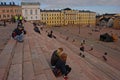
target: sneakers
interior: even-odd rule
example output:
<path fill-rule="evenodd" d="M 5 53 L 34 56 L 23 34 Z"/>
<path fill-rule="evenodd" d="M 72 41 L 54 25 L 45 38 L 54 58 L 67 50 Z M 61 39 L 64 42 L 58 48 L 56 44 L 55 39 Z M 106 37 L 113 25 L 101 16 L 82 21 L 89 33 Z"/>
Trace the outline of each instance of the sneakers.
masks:
<path fill-rule="evenodd" d="M 68 80 L 68 77 L 66 76 L 64 76 L 64 80 Z"/>

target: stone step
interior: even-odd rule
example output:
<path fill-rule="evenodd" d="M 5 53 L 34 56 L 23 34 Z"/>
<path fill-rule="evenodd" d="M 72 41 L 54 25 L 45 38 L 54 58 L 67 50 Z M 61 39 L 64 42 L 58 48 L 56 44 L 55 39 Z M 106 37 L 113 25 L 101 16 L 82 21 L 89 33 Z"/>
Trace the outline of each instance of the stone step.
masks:
<path fill-rule="evenodd" d="M 110 77 L 110 78 L 108 78 L 108 80 L 111 78 L 111 79 L 119 79 L 119 76 L 120 76 L 119 74 L 119 71 L 111 67 L 112 67 L 97 59 L 97 58 L 94 57 L 93 56 L 90 55 L 90 54 L 87 53 L 84 53 L 87 56 L 87 59 L 89 59 L 89 60 L 86 61 L 91 64 L 89 61 L 90 61 L 90 59 L 95 59 L 95 60 L 91 61 L 93 65 L 93 64 L 99 66 L 97 68 L 99 68 L 102 65 L 103 66 L 103 64 L 104 64 L 104 66 L 108 66 L 106 68 L 104 67 L 104 68 L 101 68 L 101 71 L 103 71 L 105 69 L 105 70 L 108 69 L 109 73 L 105 72 L 105 73 L 104 72 L 101 72 L 104 73 L 104 75 L 108 75 L 106 76 L 107 77 L 107 76 Z M 66 43 L 66 45 L 67 45 L 71 47 L 71 49 L 73 49 L 77 51 L 79 51 L 79 50 L 76 50 L 78 48 L 74 46 L 72 47 L 73 46 L 68 43 L 68 42 L 63 41 L 60 38 L 56 40 L 61 40 L 61 42 L 65 44 Z M 97 63 L 93 63 L 95 61 L 98 61 Z M 112 76 L 109 75 L 110 74 L 112 73 L 113 74 Z M 111 70 L 111 68 L 114 70 Z M 98 62 L 100 62 L 99 64 Z M 90 56 L 92 56 L 90 57 Z M 115 73 L 113 74 L 113 73 Z M 78 52 L 77 52 L 78 53 Z M 86 58 L 85 58 L 86 59 Z M 98 63 L 98 64 L 97 64 Z M 106 73 L 107 73 L 107 74 Z M 115 75 L 114 75 L 115 74 Z M 113 77 L 114 76 L 114 77 Z M 111 77 L 112 77 L 112 78 Z"/>
<path fill-rule="evenodd" d="M 43 72 L 42 73 L 38 73 L 36 76 L 42 75 L 42 76 L 44 75 L 45 77 L 46 73 L 44 74 L 45 70 L 52 71 L 48 68 L 47 67 L 48 65 L 46 64 L 50 64 L 50 59 L 53 51 L 58 48 L 61 47 L 63 47 L 64 51 L 68 54 L 68 58 L 67 63 L 68 64 L 72 67 L 72 70 L 70 74 L 69 75 L 69 80 L 111 80 L 116 79 L 114 80 L 119 80 L 119 71 L 118 71 L 112 67 L 98 59 L 90 54 L 86 52 L 83 54 L 85 54 L 85 58 L 83 58 L 78 55 L 80 51 L 79 52 L 79 48 L 75 46 L 69 42 L 68 42 L 65 40 L 59 37 L 56 38 L 58 39 L 49 38 L 48 39 L 47 34 L 48 33 L 42 32 L 46 34 L 39 35 L 33 31 L 33 27 L 30 24 L 28 25 L 32 27 L 28 27 L 30 28 L 26 27 L 29 29 L 29 33 L 28 35 L 33 37 L 30 38 L 34 39 L 30 42 L 32 48 L 30 49 L 32 49 L 31 53 L 32 57 L 32 60 L 35 62 L 32 64 L 37 63 L 38 67 L 36 68 L 41 67 L 39 66 L 43 64 L 39 61 L 41 56 L 42 55 L 44 62 L 43 62 L 46 67 L 47 68 L 43 69 Z M 51 72 L 48 74 L 50 74 L 54 76 Z M 46 75 L 46 80 L 47 79 L 49 80 L 47 76 Z M 60 79 L 56 79 L 58 80 L 62 79 L 61 77 Z M 53 77 L 53 78 L 54 79 L 56 77 Z M 41 60 L 42 62 L 42 59 Z"/>
<path fill-rule="evenodd" d="M 22 80 L 22 64 L 13 64 L 15 65 L 11 65 L 9 73 L 7 80 Z"/>
<path fill-rule="evenodd" d="M 23 79 L 21 80 L 35 80 L 34 70 L 33 69 L 33 65 L 31 61 L 27 61 L 23 63 Z"/>
<path fill-rule="evenodd" d="M 22 73 L 23 67 L 23 43 L 21 43 L 17 42 L 17 44 L 14 49 L 15 50 L 14 53 L 12 60 L 12 65 L 11 63 L 10 70 L 9 71 L 7 80 L 22 80 L 22 75 L 23 71 Z"/>
<path fill-rule="evenodd" d="M 31 56 L 30 47 L 29 43 L 28 36 L 25 36 L 24 44 L 24 48 L 23 61 L 23 80 L 35 80 L 35 76 L 34 72 L 33 67 Z"/>
<path fill-rule="evenodd" d="M 56 43 L 53 43 L 53 41 L 47 37 L 45 37 L 45 34 L 44 37 L 43 36 L 42 37 L 40 36 L 40 39 L 38 39 L 38 37 L 35 38 L 35 40 L 39 41 L 39 44 L 43 48 L 44 54 L 49 55 L 49 56 L 46 56 L 46 58 L 48 58 L 49 61 L 50 61 L 50 57 L 51 55 L 48 54 L 48 53 L 53 53 L 51 52 L 52 50 L 51 50 L 51 47 L 52 49 L 55 49 L 55 47 L 58 47 L 58 46 L 54 46 L 54 44 L 56 44 Z M 74 79 L 74 80 L 78 80 L 79 79 L 79 77 L 77 77 L 79 74 L 78 70 L 76 72 L 74 71 L 74 76 L 71 77 L 70 75 L 70 80 L 73 80 Z M 84 76 L 84 78 L 82 77 L 80 77 L 87 80 L 90 80 L 85 75 L 81 75 Z M 46 43 L 43 41 L 46 40 Z M 49 46 L 49 44 L 53 46 Z M 43 46 L 43 45 L 45 45 Z M 51 41 L 52 41 L 52 42 Z M 57 44 L 58 45 L 58 44 Z M 57 48 L 56 49 L 57 49 Z M 72 73 L 73 73 L 73 72 Z M 76 75 L 75 74 L 76 74 Z M 62 78 L 61 79 L 62 79 Z"/>
<path fill-rule="evenodd" d="M 29 43 L 28 39 L 25 39 L 24 42 L 24 51 L 23 60 L 24 62 L 31 61 L 31 55 Z M 26 36 L 25 36 L 25 37 L 29 38 Z"/>
<path fill-rule="evenodd" d="M 35 79 L 40 80 L 41 80 L 41 79 L 41 75 L 43 78 L 42 79 L 45 80 L 56 80 L 56 79 L 51 70 L 49 64 L 48 66 L 48 61 L 47 63 L 46 59 L 43 54 L 45 52 L 42 52 L 40 47 L 38 47 L 40 46 L 36 44 L 38 44 L 38 40 L 37 42 L 34 34 L 38 34 L 34 32 L 32 27 L 29 31 L 28 36 L 31 36 L 31 38 L 29 38 L 29 42 L 31 51 L 31 55 L 32 59 L 31 57 L 32 60 L 33 68 L 35 76 Z"/>
<path fill-rule="evenodd" d="M 17 64 L 22 64 L 23 59 L 22 61 L 23 55 L 23 43 L 20 43 L 18 42 L 15 49 L 14 55 L 12 61 L 12 65 Z"/>
<path fill-rule="evenodd" d="M 3 50 L 0 55 L 0 80 L 6 80 L 9 69 L 11 63 L 12 57 L 14 53 L 14 48 L 16 44 L 16 43 L 17 42 L 12 39 L 10 39 L 7 44 Z"/>
<path fill-rule="evenodd" d="M 104 79 L 108 79 L 109 80 L 109 77 L 104 75 L 105 76 Z M 55 42 L 53 40 L 54 43 L 52 44 L 55 44 Z M 96 79 L 98 79 L 97 76 Z M 50 43 L 52 42 L 47 42 Z M 90 72 L 89 75 L 91 74 Z M 94 72 L 96 72 L 95 70 Z M 101 73 L 101 75 L 102 75 L 102 74 Z M 99 76 L 99 78 L 100 78 L 100 77 Z"/>
<path fill-rule="evenodd" d="M 35 80 L 48 80 L 45 74 L 39 74 L 41 75 L 37 75 Z"/>

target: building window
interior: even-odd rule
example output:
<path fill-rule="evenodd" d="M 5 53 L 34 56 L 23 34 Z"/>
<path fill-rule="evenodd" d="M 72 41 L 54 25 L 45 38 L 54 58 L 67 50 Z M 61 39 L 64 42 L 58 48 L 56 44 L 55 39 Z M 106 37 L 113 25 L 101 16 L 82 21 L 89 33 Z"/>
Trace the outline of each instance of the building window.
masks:
<path fill-rule="evenodd" d="M 2 12 L 5 12 L 5 10 L 2 10 Z"/>
<path fill-rule="evenodd" d="M 9 17 L 9 15 L 6 16 Z"/>
<path fill-rule="evenodd" d="M 32 8 L 30 11 L 31 16 L 33 13 L 32 12 Z"/>
<path fill-rule="evenodd" d="M 37 15 L 36 18 L 37 20 Z"/>
<path fill-rule="evenodd" d="M 6 15 L 3 15 L 3 18 L 6 18 Z"/>
<path fill-rule="evenodd" d="M 16 8 L 15 11 L 16 12 L 17 12 Z"/>
<path fill-rule="evenodd" d="M 6 11 L 9 12 L 9 10 Z"/>
<path fill-rule="evenodd" d="M 36 8 L 35 13 L 37 16 L 37 10 Z"/>
<path fill-rule="evenodd" d="M 32 20 L 32 17 L 31 18 Z"/>
<path fill-rule="evenodd" d="M 27 14 L 27 10 L 25 10 L 25 14 Z"/>
<path fill-rule="evenodd" d="M 10 10 L 10 12 L 13 12 L 13 10 Z"/>

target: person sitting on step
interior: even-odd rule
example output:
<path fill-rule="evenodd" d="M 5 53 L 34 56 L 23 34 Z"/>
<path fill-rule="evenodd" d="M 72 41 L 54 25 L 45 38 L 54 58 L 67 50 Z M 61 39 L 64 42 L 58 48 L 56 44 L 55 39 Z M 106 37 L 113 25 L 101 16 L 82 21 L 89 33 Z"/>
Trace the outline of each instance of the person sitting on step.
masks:
<path fill-rule="evenodd" d="M 25 32 L 24 27 L 19 25 L 15 30 L 14 28 L 14 31 L 12 33 L 12 37 L 19 42 L 23 42 L 23 38 L 25 33 L 26 35 L 26 30 Z"/>
<path fill-rule="evenodd" d="M 70 73 L 71 69 L 72 68 L 68 66 L 70 65 L 66 65 L 67 55 L 66 53 L 62 53 L 60 57 L 55 66 L 55 71 L 56 69 L 55 76 L 59 76 L 62 75 L 63 76 L 65 80 L 67 79 L 67 75 Z"/>
<path fill-rule="evenodd" d="M 49 34 L 48 32 L 47 36 L 50 38 L 55 38 L 56 40 L 56 36 L 54 34 L 53 36 L 53 31 L 51 30 Z"/>
<path fill-rule="evenodd" d="M 34 31 L 40 34 L 41 34 L 40 29 L 36 26 L 34 26 Z"/>
<path fill-rule="evenodd" d="M 63 48 L 59 48 L 53 52 L 51 58 L 51 64 L 52 68 L 55 68 L 56 63 L 59 59 L 61 54 L 62 54 L 63 50 Z"/>

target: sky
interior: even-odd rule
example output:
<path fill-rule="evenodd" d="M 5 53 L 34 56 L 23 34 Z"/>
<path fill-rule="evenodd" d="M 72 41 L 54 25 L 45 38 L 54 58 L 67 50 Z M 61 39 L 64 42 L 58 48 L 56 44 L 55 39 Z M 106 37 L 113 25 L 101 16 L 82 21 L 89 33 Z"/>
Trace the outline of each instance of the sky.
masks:
<path fill-rule="evenodd" d="M 55 9 L 60 9 L 69 8 L 77 10 L 89 10 L 97 13 L 98 14 L 102 14 L 109 13 L 111 14 L 116 13 L 120 13 L 120 0 L 0 0 L 0 1 L 7 2 L 14 1 L 15 3 L 20 5 L 21 1 L 30 2 L 34 2 L 32 1 L 36 2 L 40 2 L 40 8 L 43 9 L 49 9 L 53 10 L 53 9 L 57 10 Z"/>

